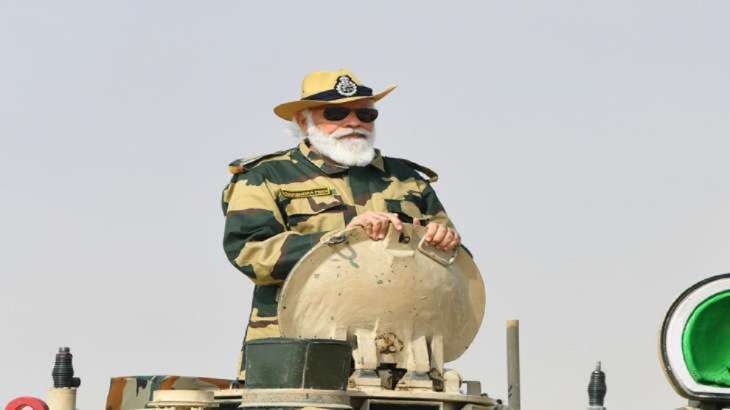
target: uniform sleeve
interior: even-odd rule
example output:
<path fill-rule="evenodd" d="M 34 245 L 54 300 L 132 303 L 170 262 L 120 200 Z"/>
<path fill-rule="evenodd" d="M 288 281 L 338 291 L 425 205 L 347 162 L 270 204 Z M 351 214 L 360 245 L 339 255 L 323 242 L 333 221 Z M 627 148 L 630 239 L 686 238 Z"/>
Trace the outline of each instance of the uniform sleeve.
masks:
<path fill-rule="evenodd" d="M 302 256 L 318 243 L 323 233 L 301 234 L 287 230 L 273 193 L 264 178 L 255 172 L 236 175 L 224 191 L 222 200 L 225 223 L 223 246 L 228 259 L 234 266 L 250 278 L 258 285 L 278 284 L 284 281 L 289 272 Z"/>
<path fill-rule="evenodd" d="M 434 222 L 446 225 L 451 228 L 455 229 L 454 225 L 447 214 L 430 183 L 422 179 L 418 179 L 418 183 L 421 193 L 422 200 L 420 210 L 423 215 L 427 218 L 429 222 Z"/>

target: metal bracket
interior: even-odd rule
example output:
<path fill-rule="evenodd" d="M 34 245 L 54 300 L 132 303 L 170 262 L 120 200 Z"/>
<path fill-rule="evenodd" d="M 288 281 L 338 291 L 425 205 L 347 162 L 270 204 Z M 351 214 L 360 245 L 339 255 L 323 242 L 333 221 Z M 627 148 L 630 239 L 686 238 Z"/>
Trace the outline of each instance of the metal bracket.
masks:
<path fill-rule="evenodd" d="M 329 238 L 324 242 L 328 245 L 333 246 L 342 243 L 347 242 L 347 234 L 345 233 L 341 233 L 343 234 L 336 235 Z"/>

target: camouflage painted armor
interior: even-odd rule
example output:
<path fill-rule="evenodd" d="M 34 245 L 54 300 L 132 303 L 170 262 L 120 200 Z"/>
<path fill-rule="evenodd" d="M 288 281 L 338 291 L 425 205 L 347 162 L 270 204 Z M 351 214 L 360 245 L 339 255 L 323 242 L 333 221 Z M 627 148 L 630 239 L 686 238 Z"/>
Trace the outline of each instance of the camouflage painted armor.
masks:
<path fill-rule="evenodd" d="M 105 408 L 107 410 L 124 410 L 145 408 L 148 402 L 152 400 L 153 392 L 159 390 L 208 390 L 225 389 L 235 385 L 234 381 L 230 380 L 200 377 L 191 377 L 167 375 L 157 375 L 153 376 L 139 376 L 113 377 L 111 381 Z"/>
<path fill-rule="evenodd" d="M 222 204 L 226 218 L 223 243 L 226 255 L 234 266 L 255 282 L 255 287 L 250 318 L 244 341 L 279 336 L 277 316 L 277 296 L 281 285 L 294 265 L 330 231 L 342 229 L 356 216 L 367 211 L 382 211 L 396 213 L 403 222 L 410 223 L 417 218 L 425 224 L 432 221 L 453 226 L 430 184 L 438 179 L 433 171 L 407 160 L 380 156 L 379 151 L 371 164 L 365 167 L 343 167 L 326 160 L 303 142 L 297 147 L 247 161 L 239 160 L 232 163 L 229 168 L 234 175 L 223 193 Z"/>

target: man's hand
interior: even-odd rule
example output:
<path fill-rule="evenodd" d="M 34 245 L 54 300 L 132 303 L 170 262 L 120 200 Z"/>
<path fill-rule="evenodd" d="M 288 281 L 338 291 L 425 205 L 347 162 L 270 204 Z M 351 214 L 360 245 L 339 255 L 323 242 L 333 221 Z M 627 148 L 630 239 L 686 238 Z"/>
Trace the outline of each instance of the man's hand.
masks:
<path fill-rule="evenodd" d="M 398 218 L 397 214 L 384 212 L 368 211 L 353 218 L 347 226 L 349 228 L 355 226 L 359 226 L 363 228 L 368 236 L 373 240 L 379 240 L 384 239 L 390 224 L 394 226 L 397 231 L 402 231 L 402 223 Z"/>
<path fill-rule="evenodd" d="M 433 246 L 445 251 L 449 251 L 460 245 L 461 241 L 460 235 L 453 229 L 445 225 L 431 222 L 426 227 L 426 232 L 425 236 L 426 242 Z M 415 218 L 414 223 L 416 225 L 421 225 L 421 221 Z"/>

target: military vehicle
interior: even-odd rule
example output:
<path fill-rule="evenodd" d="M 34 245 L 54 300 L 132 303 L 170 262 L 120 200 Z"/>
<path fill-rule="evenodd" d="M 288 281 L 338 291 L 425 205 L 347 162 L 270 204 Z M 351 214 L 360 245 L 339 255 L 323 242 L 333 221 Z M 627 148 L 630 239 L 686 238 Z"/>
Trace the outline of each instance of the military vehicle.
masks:
<path fill-rule="evenodd" d="M 483 280 L 467 249 L 462 246 L 453 252 L 443 252 L 426 244 L 423 227 L 406 224 L 401 232 L 391 229 L 384 241 L 371 241 L 359 227 L 331 233 L 300 260 L 288 276 L 279 296 L 278 315 L 282 337 L 249 341 L 244 345 L 245 381 L 194 377 L 164 376 L 133 376 L 112 378 L 106 405 L 106 410 L 131 410 L 149 408 L 173 410 L 246 409 L 291 409 L 394 410 L 398 409 L 489 410 L 520 410 L 519 359 L 519 329 L 517 320 L 507 323 L 508 397 L 503 401 L 482 391 L 479 381 L 464 381 L 458 371 L 445 366 L 468 350 L 484 317 L 486 296 Z M 689 288 L 671 305 L 662 327 L 660 339 L 661 362 L 671 384 L 690 403 L 682 409 L 718 410 L 730 405 L 730 274 L 712 277 Z M 74 374 L 70 349 L 61 347 L 57 355 L 47 403 L 37 398 L 21 397 L 8 404 L 6 410 L 34 409 L 73 410 L 80 381 Z M 587 409 L 603 410 L 607 379 L 599 364 L 590 377 Z"/>

